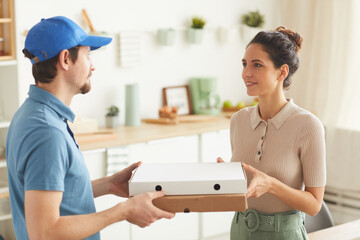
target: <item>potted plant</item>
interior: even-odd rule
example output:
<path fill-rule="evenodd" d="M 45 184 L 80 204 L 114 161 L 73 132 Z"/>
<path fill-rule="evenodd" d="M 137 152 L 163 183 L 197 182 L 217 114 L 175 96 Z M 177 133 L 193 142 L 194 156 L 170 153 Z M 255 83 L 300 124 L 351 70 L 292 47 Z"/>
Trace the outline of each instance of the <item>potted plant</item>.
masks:
<path fill-rule="evenodd" d="M 198 44 L 202 42 L 203 37 L 204 29 L 203 29 L 206 23 L 202 18 L 197 17 L 193 17 L 192 20 L 192 24 L 190 28 L 188 30 L 188 41 L 191 43 Z"/>
<path fill-rule="evenodd" d="M 117 106 L 113 105 L 107 109 L 108 111 L 106 115 L 106 126 L 109 128 L 117 128 L 119 124 L 119 108 Z"/>
<path fill-rule="evenodd" d="M 158 30 L 158 40 L 161 45 L 166 46 L 170 46 L 174 44 L 175 40 L 175 30 L 170 28 L 163 28 Z"/>
<path fill-rule="evenodd" d="M 255 35 L 260 31 L 263 26 L 265 22 L 265 20 L 264 15 L 262 15 L 258 10 L 256 11 L 251 11 L 248 13 L 243 15 L 242 18 L 243 27 L 242 28 L 242 33 L 243 39 L 246 44 L 250 42 Z"/>

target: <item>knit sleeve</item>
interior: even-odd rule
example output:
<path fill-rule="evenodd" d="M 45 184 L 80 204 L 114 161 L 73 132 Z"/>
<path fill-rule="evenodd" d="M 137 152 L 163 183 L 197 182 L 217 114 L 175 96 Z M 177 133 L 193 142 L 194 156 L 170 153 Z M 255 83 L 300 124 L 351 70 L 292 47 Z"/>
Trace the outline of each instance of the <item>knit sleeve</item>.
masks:
<path fill-rule="evenodd" d="M 233 143 L 235 131 L 234 129 L 235 127 L 235 118 L 236 114 L 234 114 L 231 119 L 230 122 L 230 139 L 231 147 L 231 151 L 233 154 L 234 147 L 234 143 Z"/>
<path fill-rule="evenodd" d="M 306 116 L 303 122 L 303 126 L 299 129 L 297 140 L 298 144 L 298 152 L 301 163 L 303 173 L 303 177 L 305 186 L 312 187 L 320 187 L 325 186 L 326 182 L 326 158 L 325 137 L 325 133 L 324 128 L 321 122 L 318 118 L 311 114 Z"/>

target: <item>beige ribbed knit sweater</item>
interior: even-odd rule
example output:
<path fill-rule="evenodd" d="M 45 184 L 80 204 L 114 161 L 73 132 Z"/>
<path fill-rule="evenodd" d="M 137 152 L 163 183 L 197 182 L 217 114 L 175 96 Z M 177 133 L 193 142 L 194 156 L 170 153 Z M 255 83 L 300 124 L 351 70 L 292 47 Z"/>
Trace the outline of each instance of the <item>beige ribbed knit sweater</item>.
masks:
<path fill-rule="evenodd" d="M 305 185 L 309 187 L 318 187 L 325 186 L 326 178 L 325 141 L 323 125 L 317 117 L 293 103 L 291 98 L 283 109 L 275 116 L 267 121 L 261 119 L 258 112 L 258 107 L 251 107 L 243 109 L 232 116 L 230 128 L 230 136 L 232 151 L 232 157 L 231 161 L 247 163 L 259 170 L 271 176 L 276 178 L 290 187 L 303 190 Z M 294 210 L 274 196 L 267 193 L 258 198 L 249 198 L 248 203 L 249 207 L 258 211 L 269 213 L 288 211 Z M 252 178 L 251 174 L 247 174 L 248 186 Z"/>

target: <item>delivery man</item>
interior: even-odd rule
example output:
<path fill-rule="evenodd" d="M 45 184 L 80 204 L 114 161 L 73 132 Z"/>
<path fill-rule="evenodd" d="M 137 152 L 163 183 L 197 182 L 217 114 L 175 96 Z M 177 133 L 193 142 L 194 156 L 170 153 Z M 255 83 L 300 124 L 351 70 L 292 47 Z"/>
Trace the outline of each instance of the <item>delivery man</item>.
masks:
<path fill-rule="evenodd" d="M 144 228 L 160 218 L 173 218 L 174 214 L 160 210 L 152 204 L 152 200 L 163 196 L 165 192 L 155 192 L 143 194 L 130 199 L 102 212 L 96 212 L 93 198 L 107 194 L 112 194 L 122 197 L 128 197 L 128 181 L 132 172 L 141 162 L 136 163 L 121 171 L 111 176 L 102 178 L 91 182 L 88 171 L 81 153 L 67 121 L 73 121 L 75 114 L 69 109 L 73 96 L 80 93 L 84 94 L 90 91 L 91 85 L 90 78 L 95 68 L 91 60 L 90 51 L 97 49 L 110 43 L 112 39 L 108 38 L 88 35 L 73 21 L 65 17 L 58 16 L 42 20 L 29 30 L 25 43 L 24 55 L 32 62 L 32 71 L 35 81 L 35 85 L 30 85 L 29 96 L 14 116 L 8 131 L 6 152 L 7 160 L 10 196 L 14 227 L 17 239 L 100 239 L 99 231 L 110 224 L 124 220 Z"/>

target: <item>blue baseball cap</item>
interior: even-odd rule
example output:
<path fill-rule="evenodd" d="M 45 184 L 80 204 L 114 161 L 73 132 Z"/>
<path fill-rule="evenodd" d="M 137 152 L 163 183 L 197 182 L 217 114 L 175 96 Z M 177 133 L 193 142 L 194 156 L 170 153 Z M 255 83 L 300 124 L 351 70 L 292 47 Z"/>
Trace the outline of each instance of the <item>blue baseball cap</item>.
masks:
<path fill-rule="evenodd" d="M 62 16 L 57 16 L 51 18 L 43 19 L 29 30 L 25 42 L 25 48 L 35 57 L 31 59 L 32 64 L 34 64 L 48 60 L 58 55 L 62 50 L 71 48 L 79 45 L 82 46 L 89 46 L 92 51 L 108 44 L 112 41 L 112 38 L 88 35 L 83 29 L 70 19 Z"/>

